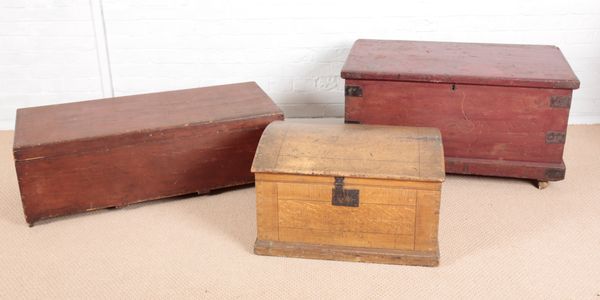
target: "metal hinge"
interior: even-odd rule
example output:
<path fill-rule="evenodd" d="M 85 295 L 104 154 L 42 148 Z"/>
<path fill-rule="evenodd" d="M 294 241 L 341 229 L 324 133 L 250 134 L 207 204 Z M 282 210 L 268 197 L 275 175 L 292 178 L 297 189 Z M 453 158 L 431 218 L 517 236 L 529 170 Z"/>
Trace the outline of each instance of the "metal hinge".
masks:
<path fill-rule="evenodd" d="M 545 136 L 545 140 L 546 144 L 565 144 L 566 138 L 566 134 L 562 132 L 560 132 L 548 131 Z"/>
<path fill-rule="evenodd" d="M 550 107 L 559 108 L 570 108 L 571 104 L 571 101 L 572 97 L 570 96 L 559 96 L 555 95 L 550 97 Z"/>
<path fill-rule="evenodd" d="M 335 177 L 334 187 L 332 190 L 332 205 L 339 206 L 359 207 L 359 190 L 355 189 L 344 189 L 344 177 Z"/>
<path fill-rule="evenodd" d="M 356 97 L 362 97 L 363 95 L 362 88 L 359 86 L 345 86 L 345 96 Z"/>

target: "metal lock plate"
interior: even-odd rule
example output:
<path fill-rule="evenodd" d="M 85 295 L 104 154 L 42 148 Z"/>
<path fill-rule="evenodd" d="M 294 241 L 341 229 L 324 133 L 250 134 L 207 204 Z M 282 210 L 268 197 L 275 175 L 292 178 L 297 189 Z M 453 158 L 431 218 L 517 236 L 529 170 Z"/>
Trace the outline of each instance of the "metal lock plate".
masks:
<path fill-rule="evenodd" d="M 344 189 L 344 177 L 335 177 L 334 187 L 332 190 L 332 205 L 337 206 L 359 207 L 359 190 L 355 189 Z"/>

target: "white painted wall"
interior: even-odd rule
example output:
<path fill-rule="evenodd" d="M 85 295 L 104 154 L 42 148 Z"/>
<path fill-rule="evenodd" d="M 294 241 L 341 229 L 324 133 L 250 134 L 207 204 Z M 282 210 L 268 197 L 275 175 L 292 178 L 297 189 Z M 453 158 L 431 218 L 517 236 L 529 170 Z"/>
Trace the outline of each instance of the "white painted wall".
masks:
<path fill-rule="evenodd" d="M 600 123 L 600 0 L 535 0 L 471 1 L 465 0 L 443 1 L 422 0 L 404 1 L 331 1 L 319 0 L 313 1 L 169 0 L 0 0 L 0 129 L 13 129 L 15 108 L 131 94 L 245 81 L 257 81 L 284 110 L 287 116 L 343 116 L 343 82 L 338 75 L 354 39 L 365 38 L 543 44 L 554 44 L 560 47 L 581 81 L 581 88 L 575 92 L 570 119 L 572 123 Z"/>

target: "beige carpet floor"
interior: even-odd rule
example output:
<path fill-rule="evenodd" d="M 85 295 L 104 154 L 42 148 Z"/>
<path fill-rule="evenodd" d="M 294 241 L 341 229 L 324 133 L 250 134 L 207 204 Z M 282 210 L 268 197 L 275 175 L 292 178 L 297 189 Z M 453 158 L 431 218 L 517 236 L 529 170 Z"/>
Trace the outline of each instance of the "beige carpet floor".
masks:
<path fill-rule="evenodd" d="M 249 187 L 213 195 L 152 202 L 114 210 L 104 210 L 41 222 L 30 229 L 24 221 L 11 153 L 13 132 L 0 132 L 0 299 L 92 299 L 115 298 L 128 299 L 179 298 L 257 298 L 288 299 L 322 298 L 361 299 L 387 298 L 396 299 L 459 299 L 463 298 L 492 299 L 600 299 L 600 126 L 570 126 L 566 151 L 567 179 L 540 191 L 527 181 L 463 176 L 449 176 L 443 188 L 440 230 L 441 266 L 432 268 L 255 256 L 252 252 L 256 231 L 254 188 Z"/>

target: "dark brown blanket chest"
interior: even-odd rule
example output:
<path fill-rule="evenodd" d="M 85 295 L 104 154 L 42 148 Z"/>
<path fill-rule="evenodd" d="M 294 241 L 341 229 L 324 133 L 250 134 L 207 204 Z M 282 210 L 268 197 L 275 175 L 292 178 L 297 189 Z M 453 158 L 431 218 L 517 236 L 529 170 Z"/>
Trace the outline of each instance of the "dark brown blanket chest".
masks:
<path fill-rule="evenodd" d="M 358 40 L 354 45 L 341 73 L 345 80 L 345 120 L 349 123 L 436 127 L 442 131 L 446 166 L 445 172 L 535 179 L 544 187 L 549 181 L 562 180 L 565 175 L 565 166 L 562 159 L 567 127 L 572 90 L 579 88 L 579 82 L 559 49 L 554 46 L 487 44 L 370 40 Z"/>
<path fill-rule="evenodd" d="M 118 207 L 137 202 L 197 192 L 205 193 L 215 189 L 254 182 L 250 167 L 259 139 L 264 129 L 271 121 L 283 119 L 283 114 L 265 93 L 254 83 L 234 84 L 64 104 L 18 109 L 14 143 L 14 158 L 26 221 L 31 225 L 40 219 L 109 207 Z"/>

